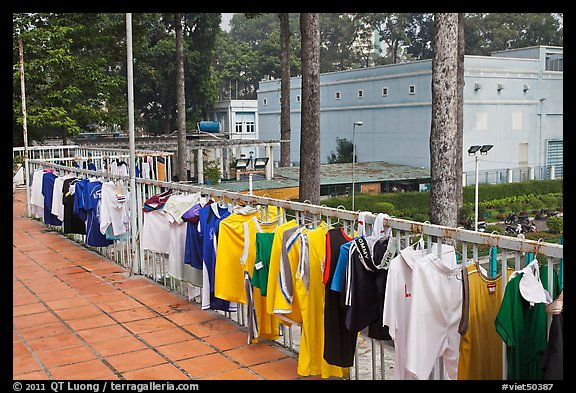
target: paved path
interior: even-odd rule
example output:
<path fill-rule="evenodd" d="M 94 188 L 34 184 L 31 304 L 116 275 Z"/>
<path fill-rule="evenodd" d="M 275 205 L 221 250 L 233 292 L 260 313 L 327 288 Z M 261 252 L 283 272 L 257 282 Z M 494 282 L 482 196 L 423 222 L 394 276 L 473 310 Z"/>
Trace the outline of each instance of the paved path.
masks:
<path fill-rule="evenodd" d="M 247 345 L 246 329 L 216 312 L 201 310 L 199 306 L 141 276 L 130 276 L 125 269 L 113 262 L 54 231 L 50 231 L 44 224 L 26 216 L 26 190 L 17 188 L 13 196 L 13 379 L 96 380 L 100 379 L 143 380 L 216 379 L 302 379 L 296 372 L 297 360 L 292 353 L 270 342 Z"/>

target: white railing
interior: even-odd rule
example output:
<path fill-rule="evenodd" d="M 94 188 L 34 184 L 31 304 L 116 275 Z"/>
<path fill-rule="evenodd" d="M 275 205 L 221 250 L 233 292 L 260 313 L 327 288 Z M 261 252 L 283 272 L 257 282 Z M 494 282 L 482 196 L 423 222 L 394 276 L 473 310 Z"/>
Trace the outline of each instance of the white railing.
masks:
<path fill-rule="evenodd" d="M 507 265 L 519 271 L 525 265 L 525 254 L 531 253 L 546 261 L 548 268 L 548 287 L 551 293 L 554 285 L 553 272 L 561 273 L 563 253 L 563 245 L 448 227 L 390 217 L 384 220 L 384 226 L 392 228 L 392 234 L 400 249 L 402 245 L 412 244 L 414 235 L 424 236 L 429 251 L 434 244 L 452 244 L 456 246 L 462 263 L 468 263 L 477 260 L 487 262 L 485 254 L 490 247 L 497 247 L 499 253 L 497 257 L 501 264 L 505 261 Z M 153 195 L 171 189 L 180 193 L 200 193 L 207 197 L 252 206 L 261 206 L 265 209 L 269 206 L 282 207 L 290 218 L 295 218 L 299 224 L 317 224 L 323 221 L 329 225 L 340 223 L 349 235 L 353 234 L 358 218 L 358 212 L 285 200 L 256 196 L 182 183 L 135 178 L 136 190 L 129 190 L 136 193 L 136 211 L 141 212 L 145 201 Z M 167 275 L 167 256 L 143 249 L 138 236 L 130 236 L 129 240 L 115 241 L 112 246 L 99 248 L 97 251 L 118 263 L 132 273 L 146 276 L 186 296 L 187 282 L 175 279 Z M 393 350 L 387 343 L 368 338 L 362 333 L 359 340 L 363 340 L 365 347 L 369 341 L 371 346 L 361 353 L 358 349 L 351 378 L 360 379 L 389 379 L 390 367 L 385 367 L 386 362 L 393 358 Z M 50 168 L 56 170 L 61 175 L 72 173 L 80 177 L 96 176 L 106 180 L 123 180 L 126 185 L 130 184 L 129 177 L 55 164 L 47 160 L 29 160 L 30 171 L 28 178 L 36 170 Z M 279 342 L 287 348 L 297 352 L 299 333 L 294 326 L 288 328 L 283 325 L 283 334 Z M 236 313 L 223 313 L 245 327 L 247 323 L 247 311 L 241 304 Z M 138 214 L 137 228 L 132 228 L 132 234 L 138 234 L 143 225 L 142 214 Z M 366 228 L 369 233 L 377 212 L 366 217 Z M 442 364 L 438 363 L 432 378 L 439 379 Z M 506 269 L 501 269 L 503 286 L 507 281 Z M 83 242 L 83 235 L 74 235 L 75 240 Z M 201 286 L 201 282 L 190 282 L 195 286 Z"/>

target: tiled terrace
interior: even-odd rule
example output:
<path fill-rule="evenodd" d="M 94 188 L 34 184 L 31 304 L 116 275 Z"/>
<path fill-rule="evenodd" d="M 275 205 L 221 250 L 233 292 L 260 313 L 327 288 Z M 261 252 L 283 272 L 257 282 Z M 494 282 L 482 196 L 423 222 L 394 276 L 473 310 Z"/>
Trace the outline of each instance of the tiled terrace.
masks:
<path fill-rule="evenodd" d="M 144 277 L 131 275 L 124 268 L 55 231 L 51 231 L 42 222 L 26 217 L 26 189 L 15 189 L 13 202 L 13 379 L 106 380 L 250 379 L 257 380 L 288 379 L 302 379 L 296 372 L 297 360 L 294 354 L 271 342 L 264 342 L 248 345 L 246 329 L 215 311 L 202 311 L 198 305 Z"/>

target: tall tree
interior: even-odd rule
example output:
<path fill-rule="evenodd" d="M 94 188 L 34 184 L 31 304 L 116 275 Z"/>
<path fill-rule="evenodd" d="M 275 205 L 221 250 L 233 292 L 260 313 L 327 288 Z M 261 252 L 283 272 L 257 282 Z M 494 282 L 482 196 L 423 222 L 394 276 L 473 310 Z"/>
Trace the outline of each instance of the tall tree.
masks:
<path fill-rule="evenodd" d="M 300 16 L 302 73 L 302 97 L 300 159 L 299 201 L 308 201 L 313 204 L 320 204 L 320 72 L 320 38 L 319 13 L 301 13 Z"/>
<path fill-rule="evenodd" d="M 81 129 L 88 130 L 94 127 L 125 123 L 127 119 L 124 93 L 125 81 L 125 48 L 118 44 L 125 35 L 123 16 L 118 14 L 28 13 L 13 15 L 13 62 L 14 66 L 13 83 L 13 141 L 14 145 L 22 145 L 20 83 L 18 67 L 18 35 L 22 37 L 26 72 L 27 96 L 27 124 L 29 140 L 41 140 L 45 137 L 50 136 L 66 138 L 79 133 Z"/>
<path fill-rule="evenodd" d="M 458 52 L 457 67 L 457 120 L 456 145 L 457 154 L 456 157 L 456 185 L 455 194 L 456 198 L 457 212 L 460 212 L 463 205 L 463 186 L 462 181 L 457 179 L 462 179 L 463 167 L 463 160 L 462 156 L 463 146 L 464 120 L 464 64 L 465 54 L 464 13 L 458 13 L 458 39 L 457 48 Z"/>
<path fill-rule="evenodd" d="M 435 33 L 434 38 L 434 55 L 432 61 L 432 118 L 430 138 L 431 179 L 430 200 L 430 218 L 432 223 L 456 228 L 458 219 L 458 205 L 455 193 L 458 187 L 457 183 L 461 183 L 461 176 L 457 177 L 458 170 L 457 166 L 458 158 L 462 153 L 457 147 L 458 121 L 458 93 L 457 89 L 458 69 L 458 13 L 435 13 L 434 18 Z"/>
<path fill-rule="evenodd" d="M 549 13 L 467 13 L 466 18 L 466 46 L 468 54 L 477 55 L 489 55 L 495 51 L 539 45 L 563 45 L 563 29 L 560 15 Z"/>
<path fill-rule="evenodd" d="M 291 135 L 290 122 L 290 38 L 289 13 L 279 13 L 280 25 L 281 49 L 281 120 L 280 139 L 282 140 L 280 148 L 280 166 L 283 167 L 289 166 L 291 162 L 290 153 L 290 139 Z"/>
<path fill-rule="evenodd" d="M 186 114 L 185 91 L 184 68 L 184 42 L 182 22 L 182 15 L 179 13 L 174 13 L 176 44 L 175 60 L 176 68 L 176 97 L 177 117 L 178 153 L 178 163 L 177 167 L 178 179 L 181 181 L 187 181 L 187 169 L 188 153 L 186 143 Z"/>

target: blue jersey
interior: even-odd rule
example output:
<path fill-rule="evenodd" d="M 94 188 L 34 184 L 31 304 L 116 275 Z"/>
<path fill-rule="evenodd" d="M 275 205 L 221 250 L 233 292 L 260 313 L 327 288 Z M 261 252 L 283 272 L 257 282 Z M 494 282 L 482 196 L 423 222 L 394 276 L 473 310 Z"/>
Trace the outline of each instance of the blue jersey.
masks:
<path fill-rule="evenodd" d="M 348 261 L 350 246 L 353 241 L 350 241 L 340 246 L 340 250 L 334 274 L 330 288 L 332 291 L 342 292 L 345 276 L 346 266 Z"/>
<path fill-rule="evenodd" d="M 100 230 L 99 213 L 99 203 L 101 199 L 101 193 L 102 183 L 99 181 L 88 181 L 84 190 L 85 202 L 85 207 L 87 211 L 86 240 L 86 245 L 97 247 L 104 247 L 113 244 L 113 241 L 106 238 L 105 234 L 102 234 Z"/>
<path fill-rule="evenodd" d="M 87 210 L 85 206 L 85 198 L 84 191 L 88 182 L 88 179 L 84 179 L 77 181 L 74 185 L 75 189 L 74 194 L 73 210 L 73 214 L 77 215 L 82 221 L 86 222 L 87 218 Z"/>
<path fill-rule="evenodd" d="M 55 180 L 57 177 L 54 173 L 50 172 L 43 173 L 42 184 L 42 193 L 44 197 L 44 223 L 50 225 L 58 226 L 62 225 L 62 221 L 58 219 L 58 217 L 51 212 L 52 208 L 53 194 Z"/>
<path fill-rule="evenodd" d="M 215 273 L 216 253 L 218 230 L 220 221 L 227 217 L 231 214 L 227 208 L 222 208 L 215 202 L 200 209 L 199 214 L 199 221 L 200 229 L 199 233 L 202 245 L 202 257 L 203 263 L 209 278 L 210 290 L 210 309 L 226 311 L 233 311 L 230 306 L 230 302 L 221 299 L 214 296 L 214 279 Z"/>
<path fill-rule="evenodd" d="M 188 264 L 197 269 L 203 269 L 202 254 L 202 239 L 198 230 L 198 222 L 187 221 L 185 248 L 184 259 L 184 263 Z M 198 211 L 196 215 L 197 217 Z"/>

